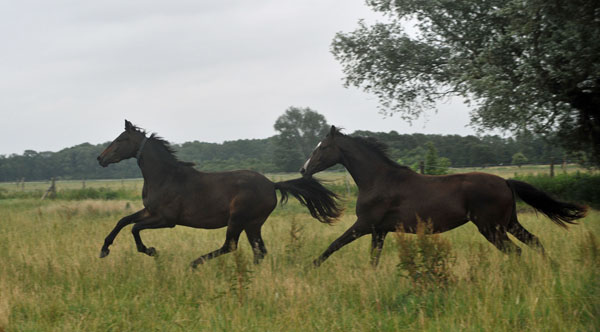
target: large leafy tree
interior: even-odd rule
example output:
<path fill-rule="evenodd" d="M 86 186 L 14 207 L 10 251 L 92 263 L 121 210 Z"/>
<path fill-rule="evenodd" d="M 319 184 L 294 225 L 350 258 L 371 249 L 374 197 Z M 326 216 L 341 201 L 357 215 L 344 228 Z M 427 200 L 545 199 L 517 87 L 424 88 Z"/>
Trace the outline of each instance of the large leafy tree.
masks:
<path fill-rule="evenodd" d="M 328 126 L 325 117 L 317 112 L 308 108 L 289 107 L 276 121 L 274 125 L 275 130 L 279 132 L 274 142 L 274 163 L 285 171 L 297 171 L 301 168 L 302 164 L 314 148 L 317 143 L 325 136 L 328 130 Z"/>
<path fill-rule="evenodd" d="M 443 97 L 456 95 L 464 97 L 473 104 L 472 123 L 482 129 L 497 128 L 514 132 L 528 130 L 552 136 L 557 135 L 563 145 L 570 151 L 584 151 L 593 163 L 600 165 L 600 1 L 592 0 L 549 1 L 543 0 L 367 0 L 367 4 L 373 9 L 386 15 L 386 22 L 368 25 L 361 21 L 356 31 L 337 34 L 332 43 L 332 52 L 343 65 L 346 85 L 361 87 L 377 96 L 384 112 L 397 113 L 408 119 L 415 119 L 426 108 L 432 108 L 437 100 Z M 409 35 L 403 27 L 407 21 L 416 22 L 418 33 Z"/>

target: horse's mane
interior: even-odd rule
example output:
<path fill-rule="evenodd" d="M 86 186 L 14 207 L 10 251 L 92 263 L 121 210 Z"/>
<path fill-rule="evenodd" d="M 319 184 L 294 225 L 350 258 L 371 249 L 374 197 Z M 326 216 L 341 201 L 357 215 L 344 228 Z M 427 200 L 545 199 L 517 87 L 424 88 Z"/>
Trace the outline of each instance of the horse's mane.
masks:
<path fill-rule="evenodd" d="M 394 161 L 389 157 L 389 146 L 386 144 L 373 137 L 355 136 L 350 136 L 337 131 L 336 134 L 344 136 L 365 147 L 379 156 L 383 160 L 388 164 L 392 166 L 398 168 L 411 170 L 408 166 L 401 165 Z"/>
<path fill-rule="evenodd" d="M 180 161 L 176 155 L 176 151 L 171 145 L 168 141 L 154 133 L 148 138 L 148 139 L 158 143 L 160 147 L 162 147 L 166 153 L 168 153 L 173 160 L 178 164 L 182 166 L 187 166 L 191 167 L 195 165 L 195 163 L 191 162 Z"/>
<path fill-rule="evenodd" d="M 171 145 L 168 141 L 154 133 L 152 133 L 148 139 L 153 141 L 157 143 L 176 164 L 183 166 L 193 167 L 196 163 L 190 162 L 180 161 L 176 155 L 176 151 Z M 131 126 L 133 130 L 146 136 L 146 131 L 143 129 L 134 125 Z"/>

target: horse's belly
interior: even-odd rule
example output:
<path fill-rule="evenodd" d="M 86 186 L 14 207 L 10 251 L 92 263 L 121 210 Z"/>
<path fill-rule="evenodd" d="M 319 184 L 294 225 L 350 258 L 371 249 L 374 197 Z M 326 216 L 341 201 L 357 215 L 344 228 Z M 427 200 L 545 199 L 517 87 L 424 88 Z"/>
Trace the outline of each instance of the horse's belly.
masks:
<path fill-rule="evenodd" d="M 399 230 L 412 233 L 416 231 L 418 223 L 424 223 L 429 229 L 429 231 L 436 233 L 447 231 L 462 225 L 468 221 L 466 210 L 458 205 L 453 205 L 441 203 L 437 204 L 423 204 L 423 202 L 415 202 L 411 204 L 402 204 L 391 209 L 390 213 L 386 214 L 384 223 L 389 226 L 393 226 L 394 230 L 399 229 Z"/>
<path fill-rule="evenodd" d="M 191 227 L 195 228 L 210 229 L 215 229 L 224 227 L 228 225 L 228 220 L 227 216 L 203 216 L 199 215 L 199 216 L 184 218 L 178 222 L 179 225 Z"/>

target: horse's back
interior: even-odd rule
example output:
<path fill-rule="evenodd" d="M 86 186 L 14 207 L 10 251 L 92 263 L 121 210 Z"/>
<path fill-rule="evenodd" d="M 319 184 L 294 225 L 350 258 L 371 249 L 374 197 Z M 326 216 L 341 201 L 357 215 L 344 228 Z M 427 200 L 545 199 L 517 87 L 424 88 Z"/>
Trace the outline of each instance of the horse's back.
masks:
<path fill-rule="evenodd" d="M 177 180 L 172 182 L 173 201 L 178 201 L 174 206 L 179 206 L 179 212 L 178 223 L 187 226 L 205 228 L 217 228 L 226 226 L 232 217 L 242 213 L 246 219 L 259 219 L 268 216 L 276 205 L 276 196 L 273 182 L 261 174 L 253 171 L 242 170 L 223 172 L 202 172 L 191 170 L 184 173 Z"/>
<path fill-rule="evenodd" d="M 264 210 L 269 210 L 269 214 L 273 210 L 276 205 L 276 196 L 274 183 L 263 175 L 257 172 L 249 170 L 237 170 L 228 172 L 208 173 L 212 177 L 213 187 L 226 192 L 230 198 L 232 208 L 244 209 L 245 211 Z"/>
<path fill-rule="evenodd" d="M 408 231 L 414 230 L 419 219 L 426 222 L 431 222 L 435 232 L 443 232 L 459 226 L 467 222 L 474 216 L 482 216 L 491 211 L 498 213 L 505 211 L 512 200 L 512 194 L 504 179 L 494 175 L 477 172 L 436 176 L 415 174 L 408 179 L 404 178 L 398 185 L 388 185 L 386 196 L 391 197 L 385 219 L 386 227 L 391 229 L 395 223 L 400 224 Z"/>
<path fill-rule="evenodd" d="M 429 177 L 433 187 L 451 201 L 455 201 L 454 204 L 462 204 L 469 211 L 489 205 L 497 206 L 500 203 L 508 203 L 512 202 L 512 192 L 505 179 L 492 174 L 480 172 L 470 172 L 468 173 L 461 173 L 439 176 L 433 176 Z"/>
<path fill-rule="evenodd" d="M 492 174 L 479 172 L 473 172 L 469 173 L 463 173 L 462 184 L 463 189 L 470 199 L 477 201 L 480 203 L 484 203 L 489 200 L 508 199 L 512 198 L 512 192 L 505 179 L 501 177 Z"/>

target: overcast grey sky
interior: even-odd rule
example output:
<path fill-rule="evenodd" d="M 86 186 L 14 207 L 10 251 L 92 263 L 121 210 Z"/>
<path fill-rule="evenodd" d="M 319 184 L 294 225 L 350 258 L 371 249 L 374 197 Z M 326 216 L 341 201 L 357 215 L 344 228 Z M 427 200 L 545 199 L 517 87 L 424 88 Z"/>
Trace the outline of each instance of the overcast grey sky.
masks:
<path fill-rule="evenodd" d="M 376 15 L 360 0 L 275 0 L 253 1 L 231 0 L 212 1 L 182 0 L 162 1 L 138 0 L 114 1 L 19 0 L 0 3 L 0 149 L 0 154 L 21 153 L 25 150 L 54 151 L 85 142 L 95 144 L 112 140 L 122 131 L 124 118 L 175 143 L 197 140 L 211 142 L 249 138 L 264 138 L 274 135 L 273 122 L 290 106 L 309 107 L 324 115 L 329 123 L 346 128 L 347 133 L 358 130 L 437 133 L 444 134 L 470 134 L 468 108 L 459 101 L 439 104 L 438 113 L 430 113 L 427 121 L 419 120 L 410 126 L 397 116 L 385 118 L 378 112 L 376 98 L 357 89 L 343 87 L 341 67 L 328 50 L 335 32 L 353 30 L 361 18 L 374 22 Z"/>

